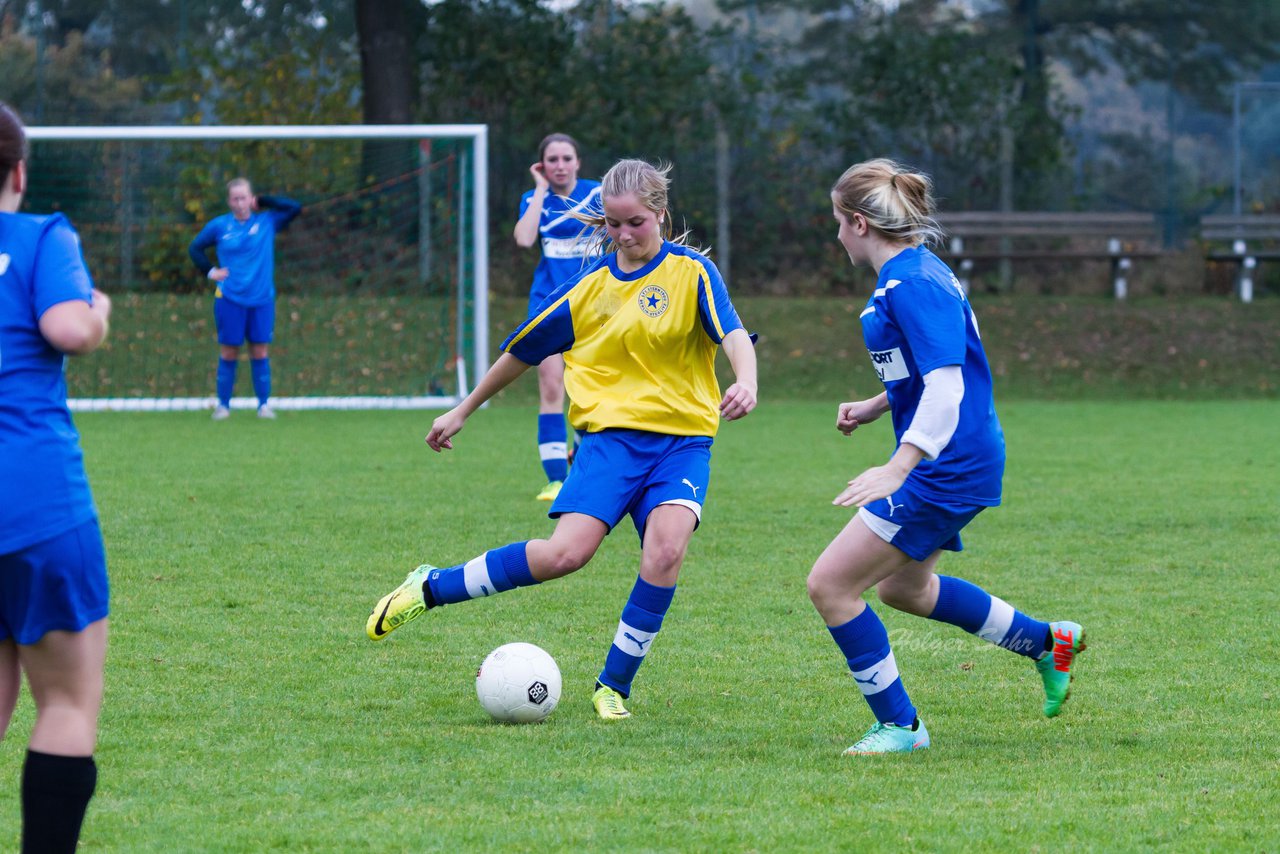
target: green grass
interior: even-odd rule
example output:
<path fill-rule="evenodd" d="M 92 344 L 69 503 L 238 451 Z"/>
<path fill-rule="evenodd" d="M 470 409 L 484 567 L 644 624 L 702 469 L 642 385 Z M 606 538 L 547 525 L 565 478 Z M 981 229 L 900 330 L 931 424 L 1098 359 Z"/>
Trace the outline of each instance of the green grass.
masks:
<path fill-rule="evenodd" d="M 1029 663 L 951 628 L 876 607 L 890 630 L 905 681 L 931 730 L 935 747 L 919 756 L 852 760 L 839 756 L 871 719 L 803 589 L 809 565 L 849 515 L 829 503 L 849 476 L 887 456 L 892 437 L 881 423 L 846 439 L 833 430 L 834 404 L 771 404 L 768 399 L 755 414 L 720 431 L 704 525 L 694 539 L 673 609 L 636 685 L 630 721 L 607 726 L 593 719 L 588 696 L 638 564 L 636 536 L 625 522 L 586 569 L 568 579 L 432 613 L 377 645 L 362 636 L 369 607 L 419 561 L 462 561 L 501 543 L 545 534 L 529 407 L 497 406 L 477 414 L 442 457 L 421 444 L 431 413 L 284 413 L 272 424 L 241 415 L 216 425 L 203 413 L 78 416 L 107 542 L 113 583 L 111 643 L 99 751 L 100 783 L 83 831 L 83 851 L 552 851 L 603 848 L 633 851 L 972 850 L 1277 850 L 1273 784 L 1280 769 L 1273 659 L 1279 463 L 1277 402 L 1015 402 L 1001 406 L 1010 452 L 1003 507 L 982 515 L 966 530 L 967 551 L 944 558 L 943 571 L 968 578 L 1034 615 L 1083 621 L 1092 640 L 1063 716 L 1043 719 L 1039 683 Z M 556 657 L 565 679 L 561 707 L 541 726 L 493 725 L 474 699 L 474 671 L 489 649 L 514 639 L 539 643 Z M 16 848 L 18 772 L 34 709 L 25 694 L 0 761 L 0 849 Z"/>

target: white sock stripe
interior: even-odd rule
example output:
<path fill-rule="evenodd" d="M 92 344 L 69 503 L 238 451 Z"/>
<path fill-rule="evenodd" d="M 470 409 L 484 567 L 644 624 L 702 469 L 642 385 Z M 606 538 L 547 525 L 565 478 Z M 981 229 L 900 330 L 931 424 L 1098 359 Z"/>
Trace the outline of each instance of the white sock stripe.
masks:
<path fill-rule="evenodd" d="M 620 622 L 612 644 L 626 654 L 634 657 L 643 658 L 651 645 L 651 642 L 657 633 L 640 630 L 621 621 Z"/>
<path fill-rule="evenodd" d="M 463 568 L 465 586 L 469 595 L 472 599 L 492 595 L 497 592 L 494 586 L 487 568 L 485 555 L 482 555 L 466 563 Z"/>
<path fill-rule="evenodd" d="M 538 445 L 540 460 L 552 460 L 567 459 L 567 443 L 564 441 L 556 442 L 541 443 Z"/>
<path fill-rule="evenodd" d="M 876 694 L 888 688 L 900 677 L 893 652 L 891 650 L 888 656 L 870 667 L 852 674 L 859 688 L 864 696 Z"/>
<path fill-rule="evenodd" d="M 977 633 L 977 636 L 991 643 L 998 645 L 1004 640 L 1011 626 L 1015 610 L 1007 603 L 998 597 L 992 595 L 989 612 L 984 623 Z"/>

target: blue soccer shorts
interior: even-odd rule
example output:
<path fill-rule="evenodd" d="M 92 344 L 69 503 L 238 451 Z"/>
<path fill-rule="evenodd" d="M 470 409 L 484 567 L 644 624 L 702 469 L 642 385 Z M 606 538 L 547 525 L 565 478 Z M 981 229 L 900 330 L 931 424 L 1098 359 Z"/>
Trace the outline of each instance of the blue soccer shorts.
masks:
<path fill-rule="evenodd" d="M 609 429 L 584 435 L 567 478 L 548 515 L 554 519 L 566 513 L 581 513 L 601 520 L 612 530 L 624 515 L 630 515 L 642 543 L 647 518 L 655 506 L 673 504 L 689 507 L 699 523 L 708 485 L 712 439 L 704 436 L 677 436 L 627 429 Z"/>
<path fill-rule="evenodd" d="M 105 552 L 97 518 L 20 551 L 0 556 L 0 640 L 12 639 L 20 645 L 33 645 L 51 631 L 59 630 L 77 632 L 108 615 L 109 595 Z"/>
<path fill-rule="evenodd" d="M 985 507 L 966 503 L 941 502 L 921 496 L 908 481 L 896 492 L 886 498 L 870 502 L 859 510 L 858 517 L 877 535 L 916 561 L 924 561 L 937 550 L 960 551 L 964 549 L 959 532 Z"/>
<path fill-rule="evenodd" d="M 214 301 L 214 310 L 218 344 L 239 348 L 247 339 L 250 343 L 266 344 L 272 342 L 275 322 L 275 306 L 273 302 L 251 307 L 240 305 L 219 294 Z"/>

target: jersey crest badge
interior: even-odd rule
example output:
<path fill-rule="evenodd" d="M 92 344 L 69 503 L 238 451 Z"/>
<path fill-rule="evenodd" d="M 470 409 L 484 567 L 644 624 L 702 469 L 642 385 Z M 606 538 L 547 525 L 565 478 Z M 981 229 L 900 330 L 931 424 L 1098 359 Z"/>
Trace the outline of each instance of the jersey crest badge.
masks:
<path fill-rule="evenodd" d="M 640 309 L 648 316 L 654 318 L 660 317 L 667 309 L 669 305 L 669 297 L 664 289 L 656 285 L 649 285 L 641 290 L 638 299 Z"/>

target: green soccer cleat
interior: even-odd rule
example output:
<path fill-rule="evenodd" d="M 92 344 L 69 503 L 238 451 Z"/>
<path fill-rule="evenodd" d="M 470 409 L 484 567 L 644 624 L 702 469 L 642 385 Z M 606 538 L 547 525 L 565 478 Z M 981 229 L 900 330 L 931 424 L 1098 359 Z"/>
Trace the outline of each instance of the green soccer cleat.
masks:
<path fill-rule="evenodd" d="M 423 592 L 423 586 L 429 572 L 437 568 L 428 564 L 424 564 L 411 571 L 401 585 L 380 600 L 371 613 L 366 624 L 367 635 L 372 640 L 377 641 L 383 639 L 393 630 L 421 615 L 428 609 Z"/>
<path fill-rule="evenodd" d="M 888 753 L 911 752 L 929 748 L 931 743 L 929 735 L 922 721 L 917 718 L 914 728 L 878 722 L 872 726 L 862 738 L 843 752 L 845 756 L 862 755 L 875 755 Z"/>
<path fill-rule="evenodd" d="M 536 496 L 536 500 L 551 502 L 557 498 L 563 485 L 563 481 L 555 480 L 548 483 Z"/>
<path fill-rule="evenodd" d="M 1058 621 L 1050 623 L 1053 647 L 1042 659 L 1035 662 L 1035 666 L 1042 679 L 1046 697 L 1043 710 L 1046 717 L 1054 717 L 1060 713 L 1061 707 L 1070 695 L 1070 685 L 1074 675 L 1073 671 L 1076 655 L 1086 649 L 1084 629 L 1078 623 L 1067 621 Z"/>
<path fill-rule="evenodd" d="M 597 689 L 593 695 L 592 701 L 599 718 L 606 721 L 612 721 L 624 719 L 630 717 L 630 713 L 623 705 L 623 698 L 621 694 L 608 686 L 598 685 Z"/>

